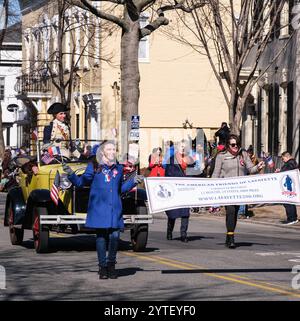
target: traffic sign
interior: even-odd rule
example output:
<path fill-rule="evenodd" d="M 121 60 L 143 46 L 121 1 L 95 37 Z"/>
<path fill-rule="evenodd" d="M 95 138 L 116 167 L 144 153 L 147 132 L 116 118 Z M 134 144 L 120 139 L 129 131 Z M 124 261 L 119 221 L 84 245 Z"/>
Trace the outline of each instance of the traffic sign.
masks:
<path fill-rule="evenodd" d="M 129 134 L 129 140 L 134 141 L 138 141 L 140 139 L 139 134 L 139 129 L 132 129 Z"/>
<path fill-rule="evenodd" d="M 7 106 L 7 109 L 9 112 L 13 112 L 19 108 L 20 107 L 16 104 L 10 104 Z"/>
<path fill-rule="evenodd" d="M 131 129 L 139 129 L 140 121 L 140 116 L 138 115 L 133 115 L 131 118 Z"/>

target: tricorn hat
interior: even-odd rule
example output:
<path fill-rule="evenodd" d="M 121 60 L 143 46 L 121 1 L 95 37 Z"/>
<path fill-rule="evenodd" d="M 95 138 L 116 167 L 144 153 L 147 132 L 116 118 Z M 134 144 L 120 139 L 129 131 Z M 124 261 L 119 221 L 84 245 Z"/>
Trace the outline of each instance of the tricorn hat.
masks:
<path fill-rule="evenodd" d="M 69 111 L 69 110 L 66 105 L 62 104 L 63 103 L 56 102 L 51 105 L 47 111 L 48 114 L 57 114 L 61 112 L 65 112 Z"/>

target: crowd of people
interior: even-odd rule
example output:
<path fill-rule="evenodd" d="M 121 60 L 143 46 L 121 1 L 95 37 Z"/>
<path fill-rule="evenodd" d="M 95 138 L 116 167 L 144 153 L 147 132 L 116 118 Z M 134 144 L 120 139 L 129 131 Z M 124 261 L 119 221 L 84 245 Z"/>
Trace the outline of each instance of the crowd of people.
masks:
<path fill-rule="evenodd" d="M 82 176 L 77 176 L 69 165 L 62 161 L 63 169 L 72 183 L 76 186 L 90 185 L 91 189 L 87 217 L 86 227 L 96 229 L 97 233 L 96 245 L 99 265 L 99 275 L 100 279 L 117 278 L 115 267 L 118 243 L 120 232 L 124 227 L 121 202 L 121 193 L 131 191 L 142 181 L 144 177 L 133 173 L 137 173 L 137 161 L 127 154 L 120 164 L 116 159 L 116 144 L 112 141 L 106 141 L 93 147 L 86 145 L 77 145 L 75 149 L 79 152 L 79 159 L 91 160 Z M 220 128 L 215 134 L 214 140 L 202 144 L 194 140 L 166 141 L 163 147 L 158 146 L 154 148 L 148 159 L 148 177 L 189 177 L 226 178 L 261 173 L 263 169 L 270 160 L 270 155 L 264 155 L 263 160 L 258 160 L 251 145 L 246 149 L 242 148 L 239 137 L 231 133 L 227 123 L 223 122 Z M 61 103 L 55 103 L 49 109 L 49 113 L 53 114 L 53 121 L 44 129 L 44 146 L 48 147 L 49 141 L 53 141 L 68 152 L 64 157 L 69 157 L 74 146 L 66 145 L 70 139 L 70 131 L 65 122 L 67 109 Z M 166 239 L 172 241 L 176 219 L 181 218 L 180 231 L 180 240 L 185 243 L 189 241 L 188 234 L 189 219 L 191 208 L 181 208 L 166 211 L 167 218 Z M 247 209 L 246 205 L 231 205 L 225 206 L 226 216 L 226 246 L 232 249 L 236 247 L 234 236 L 238 216 L 247 214 Z M 7 147 L 1 165 L 1 173 L 0 192 L 5 190 L 10 179 L 12 159 L 17 156 L 26 155 L 26 149 L 22 148 L 15 152 Z M 273 170 L 277 172 L 298 168 L 298 165 L 290 153 L 284 152 L 282 156 L 283 166 Z M 298 223 L 296 205 L 284 205 L 287 217 L 286 225 Z M 30 160 L 21 166 L 21 170 L 33 175 L 37 173 L 38 168 L 35 160 Z M 219 207 L 211 207 L 208 211 L 213 212 L 219 211 Z M 47 156 L 47 148 L 45 148 L 44 156 Z"/>
<path fill-rule="evenodd" d="M 271 165 L 272 158 L 266 152 L 262 156 L 260 161 L 254 153 L 252 144 L 246 149 L 241 147 L 241 142 L 238 136 L 231 134 L 227 123 L 223 122 L 219 130 L 215 133 L 214 140 L 208 142 L 206 150 L 200 143 L 196 145 L 186 140 L 182 140 L 176 143 L 172 141 L 167 141 L 164 147 L 164 155 L 161 147 L 154 148 L 149 158 L 149 176 L 184 177 L 182 176 L 193 177 L 222 178 L 242 176 L 247 175 L 268 172 L 271 166 L 273 172 L 285 171 L 298 168 L 298 164 L 289 152 L 282 153 L 281 158 L 282 165 L 281 168 L 275 168 L 273 162 Z M 238 217 L 243 218 L 248 217 L 248 207 L 246 203 L 245 205 L 235 205 L 225 206 L 226 216 L 226 238 L 225 243 L 228 248 L 235 248 L 234 234 Z M 191 208 L 183 208 L 173 210 L 165 211 L 168 218 L 167 225 L 167 232 L 166 236 L 168 240 L 172 240 L 176 218 L 181 218 L 180 235 L 181 242 L 188 242 L 187 233 Z M 284 204 L 287 220 L 282 224 L 291 225 L 298 223 L 296 205 Z M 220 207 L 210 207 L 208 212 L 212 213 L 220 211 Z"/>

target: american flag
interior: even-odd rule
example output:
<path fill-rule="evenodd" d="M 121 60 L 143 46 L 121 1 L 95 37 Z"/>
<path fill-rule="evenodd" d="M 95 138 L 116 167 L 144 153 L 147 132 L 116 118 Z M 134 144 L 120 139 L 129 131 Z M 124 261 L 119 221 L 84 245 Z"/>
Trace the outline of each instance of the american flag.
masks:
<path fill-rule="evenodd" d="M 59 171 L 57 171 L 55 176 L 54 181 L 52 185 L 52 187 L 50 191 L 50 196 L 53 201 L 56 205 L 57 207 L 58 203 L 59 197 L 58 191 L 59 193 L 59 188 L 60 178 Z"/>
<path fill-rule="evenodd" d="M 49 165 L 47 164 L 51 163 L 52 160 L 54 160 L 54 157 L 52 156 L 47 152 L 41 157 L 41 161 L 42 160 L 44 164 Z"/>

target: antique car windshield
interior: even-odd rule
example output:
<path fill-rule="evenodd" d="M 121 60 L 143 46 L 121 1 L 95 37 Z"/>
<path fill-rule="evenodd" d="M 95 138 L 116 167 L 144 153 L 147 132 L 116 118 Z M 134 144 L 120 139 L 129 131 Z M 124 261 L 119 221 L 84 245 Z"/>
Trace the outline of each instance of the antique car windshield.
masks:
<path fill-rule="evenodd" d="M 37 161 L 42 165 L 65 163 L 88 162 L 96 153 L 97 149 L 102 142 L 99 140 L 81 140 L 78 139 L 74 140 L 58 140 L 52 141 L 48 143 L 43 143 L 43 141 L 37 141 Z"/>

